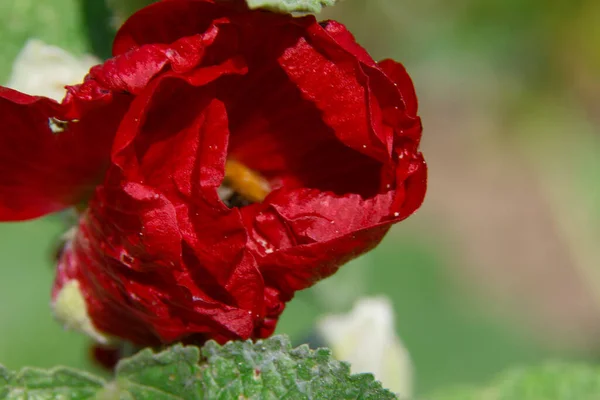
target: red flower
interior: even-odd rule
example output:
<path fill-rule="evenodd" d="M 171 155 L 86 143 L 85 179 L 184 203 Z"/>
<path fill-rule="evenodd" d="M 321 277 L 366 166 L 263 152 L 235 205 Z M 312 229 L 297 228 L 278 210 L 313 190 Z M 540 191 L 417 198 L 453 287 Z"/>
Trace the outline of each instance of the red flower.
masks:
<path fill-rule="evenodd" d="M 144 345 L 184 340 L 190 342 L 270 336 L 282 309 L 295 293 L 334 273 L 340 265 L 376 246 L 392 224 L 406 218 L 421 205 L 426 187 L 426 166 L 418 149 L 421 127 L 413 85 L 403 66 L 391 60 L 375 63 L 341 24 L 331 21 L 319 24 L 311 15 L 299 18 L 246 9 L 238 3 L 219 3 L 207 0 L 174 0 L 155 3 L 129 18 L 116 37 L 113 58 L 92 69 L 82 85 L 70 87 L 62 104 L 0 88 L 0 219 L 22 221 L 75 205 L 83 209 L 78 228 L 61 255 L 53 295 L 57 314 L 104 343 L 109 335 Z M 77 302 L 83 303 L 84 313 L 68 317 Z"/>

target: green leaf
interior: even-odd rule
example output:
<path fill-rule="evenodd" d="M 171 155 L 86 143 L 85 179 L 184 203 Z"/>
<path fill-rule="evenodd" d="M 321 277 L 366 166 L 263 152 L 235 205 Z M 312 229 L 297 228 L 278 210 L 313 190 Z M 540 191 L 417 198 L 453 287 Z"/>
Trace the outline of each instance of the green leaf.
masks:
<path fill-rule="evenodd" d="M 108 388 L 121 399 L 278 399 L 395 399 L 394 395 L 385 389 L 369 374 L 350 375 L 349 365 L 331 359 L 331 352 L 326 349 L 311 350 L 305 345 L 292 350 L 288 339 L 282 336 L 276 336 L 270 339 L 256 342 L 230 342 L 222 346 L 212 342 L 207 343 L 201 352 L 195 347 L 185 347 L 178 345 L 155 355 L 149 350 L 145 350 L 128 360 L 121 362 L 117 369 L 116 389 Z"/>
<path fill-rule="evenodd" d="M 259 9 L 259 8 L 275 12 L 284 13 L 300 12 L 317 13 L 321 11 L 322 7 L 327 6 L 331 6 L 335 4 L 336 0 L 246 0 L 247 4 L 250 9 Z"/>
<path fill-rule="evenodd" d="M 33 368 L 25 368 L 17 373 L 11 373 L 0 365 L 0 399 L 5 400 L 10 400 L 33 399 L 39 400 L 62 399 L 90 399 L 107 383 L 102 379 L 87 373 L 63 367 L 59 367 L 46 371 Z"/>
<path fill-rule="evenodd" d="M 574 400 L 595 400 L 600 398 L 600 367 L 575 364 L 551 363 L 539 367 L 514 369 L 503 374 L 489 387 L 481 389 L 464 388 L 445 392 L 432 396 L 429 400 Z"/>
<path fill-rule="evenodd" d="M 15 400 L 27 399 L 46 400 L 70 399 L 133 400 L 244 399 L 248 400 L 277 399 L 298 399 L 381 400 L 396 399 L 395 395 L 385 389 L 369 374 L 350 375 L 349 365 L 332 359 L 330 350 L 325 349 L 311 350 L 305 345 L 292 349 L 288 338 L 283 336 L 276 336 L 262 341 L 230 342 L 222 346 L 209 341 L 202 350 L 192 346 L 175 345 L 159 353 L 146 349 L 118 364 L 114 380 L 107 382 L 83 372 L 61 367 L 49 371 L 27 368 L 18 373 L 12 373 L 0 366 L 0 399 Z"/>
<path fill-rule="evenodd" d="M 305 345 L 292 349 L 288 339 L 283 336 L 275 336 L 270 339 L 253 343 L 249 341 L 228 343 L 222 347 L 211 341 L 203 349 L 202 353 L 207 362 L 201 367 L 201 372 L 206 398 L 215 399 L 316 399 L 396 399 L 394 395 L 385 389 L 369 374 L 350 375 L 349 365 L 332 359 L 330 350 L 326 349 L 311 350 Z"/>
<path fill-rule="evenodd" d="M 108 387 L 108 392 L 118 395 L 113 397 L 106 397 L 106 399 L 154 399 L 158 400 L 167 399 L 199 399 L 204 391 L 200 374 L 200 352 L 198 348 L 192 346 L 184 347 L 180 345 L 176 345 L 166 350 L 156 354 L 149 349 L 145 349 L 132 357 L 121 361 L 117 367 L 115 383 Z"/>

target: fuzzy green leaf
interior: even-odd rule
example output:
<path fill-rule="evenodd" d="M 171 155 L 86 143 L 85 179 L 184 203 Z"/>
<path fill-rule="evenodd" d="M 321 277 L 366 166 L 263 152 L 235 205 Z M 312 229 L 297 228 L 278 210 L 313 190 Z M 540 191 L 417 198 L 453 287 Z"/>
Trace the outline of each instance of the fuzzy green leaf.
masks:
<path fill-rule="evenodd" d="M 203 387 L 200 377 L 200 352 L 198 348 L 192 346 L 184 347 L 180 345 L 175 345 L 167 350 L 155 354 L 150 349 L 146 349 L 128 359 L 121 361 L 117 368 L 115 382 L 109 386 L 107 392 L 115 394 L 111 397 L 105 396 L 106 400 L 113 399 L 154 399 L 159 400 L 186 399 L 202 399 Z"/>
<path fill-rule="evenodd" d="M 210 341 L 201 350 L 193 346 L 176 345 L 157 354 L 148 349 L 118 363 L 114 380 L 108 382 L 85 373 L 66 368 L 56 368 L 49 371 L 27 368 L 18 373 L 11 373 L 0 366 L 0 400 L 14 400 L 34 399 L 39 400 L 79 399 L 114 400 L 211 400 L 244 399 L 248 400 L 287 399 L 391 400 L 396 398 L 369 374 L 350 375 L 349 365 L 332 359 L 330 351 L 326 349 L 310 350 L 306 345 L 293 349 L 286 337 L 277 336 L 263 341 L 230 342 L 222 346 Z"/>
<path fill-rule="evenodd" d="M 99 390 L 103 388 L 106 383 L 103 379 L 99 378 L 87 373 L 63 367 L 59 367 L 46 371 L 34 368 L 25 368 L 17 373 L 11 373 L 0 365 L 0 399 L 5 400 L 19 400 L 32 399 L 41 400 L 78 399 L 89 399 L 94 397 Z"/>
<path fill-rule="evenodd" d="M 593 400 L 600 399 L 600 368 L 593 366 L 553 363 L 538 367 L 514 369 L 503 374 L 489 387 L 481 389 L 464 388 L 445 392 L 432 396 L 430 400 L 575 400 Z"/>
<path fill-rule="evenodd" d="M 200 351 L 195 347 L 185 347 L 178 345 L 158 354 L 145 350 L 133 357 L 120 363 L 117 369 L 116 383 L 107 390 L 117 399 L 275 399 L 285 398 L 292 399 L 395 399 L 394 395 L 385 389 L 369 374 L 351 375 L 348 365 L 332 359 L 330 351 L 325 349 L 311 350 L 305 345 L 293 350 L 288 339 L 282 336 L 276 336 L 270 339 L 256 342 L 230 342 L 223 346 L 210 342 Z"/>
<path fill-rule="evenodd" d="M 392 393 L 386 390 L 369 374 L 350 375 L 349 365 L 332 359 L 330 350 L 324 349 L 311 350 L 305 345 L 292 349 L 288 339 L 283 336 L 277 336 L 255 343 L 249 342 L 230 342 L 222 347 L 211 341 L 203 348 L 202 353 L 207 362 L 201 367 L 202 379 L 206 398 L 213 399 L 307 399 L 378 399 L 383 400 L 396 398 Z"/>
<path fill-rule="evenodd" d="M 247 4 L 250 9 L 263 9 L 275 12 L 282 13 L 302 12 L 313 13 L 317 13 L 321 11 L 322 7 L 327 6 L 331 6 L 335 4 L 336 0 L 246 0 Z"/>

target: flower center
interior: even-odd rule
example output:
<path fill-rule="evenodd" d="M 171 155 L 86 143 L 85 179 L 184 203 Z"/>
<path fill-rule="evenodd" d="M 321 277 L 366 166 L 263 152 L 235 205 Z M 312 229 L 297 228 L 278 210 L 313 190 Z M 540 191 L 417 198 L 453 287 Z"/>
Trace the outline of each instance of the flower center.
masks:
<path fill-rule="evenodd" d="M 223 202 L 230 207 L 240 207 L 254 203 L 263 201 L 271 190 L 269 182 L 261 175 L 235 160 L 227 160 L 225 167 L 225 176 L 223 182 L 218 190 L 219 195 Z"/>

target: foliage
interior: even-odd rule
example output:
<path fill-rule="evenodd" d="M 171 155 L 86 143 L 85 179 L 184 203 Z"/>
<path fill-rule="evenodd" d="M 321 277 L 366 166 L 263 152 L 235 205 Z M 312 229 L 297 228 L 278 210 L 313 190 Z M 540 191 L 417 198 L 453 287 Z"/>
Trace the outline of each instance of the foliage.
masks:
<path fill-rule="evenodd" d="M 489 386 L 483 389 L 458 389 L 443 393 L 437 396 L 433 396 L 430 400 L 562 400 L 590 400 L 600 398 L 600 368 L 579 364 L 550 363 L 543 366 L 510 370 L 499 377 Z"/>
<path fill-rule="evenodd" d="M 266 9 L 271 11 L 284 13 L 301 12 L 317 13 L 321 11 L 322 7 L 335 5 L 335 0 L 245 0 L 251 9 L 255 9 L 259 8 Z"/>
<path fill-rule="evenodd" d="M 46 371 L 40 369 L 26 368 L 15 374 L 0 366 L 0 398 L 13 400 L 33 398 L 40 400 L 65 398 L 110 400 L 125 399 L 273 399 L 396 399 L 394 395 L 385 389 L 369 374 L 351 375 L 347 364 L 332 359 L 330 350 L 324 349 L 311 350 L 305 345 L 293 349 L 285 336 L 275 336 L 263 341 L 230 342 L 222 346 L 214 342 L 207 343 L 202 349 L 192 346 L 175 345 L 159 353 L 146 349 L 128 359 L 122 360 L 117 366 L 114 378 L 109 381 L 72 369 L 61 367 Z"/>

